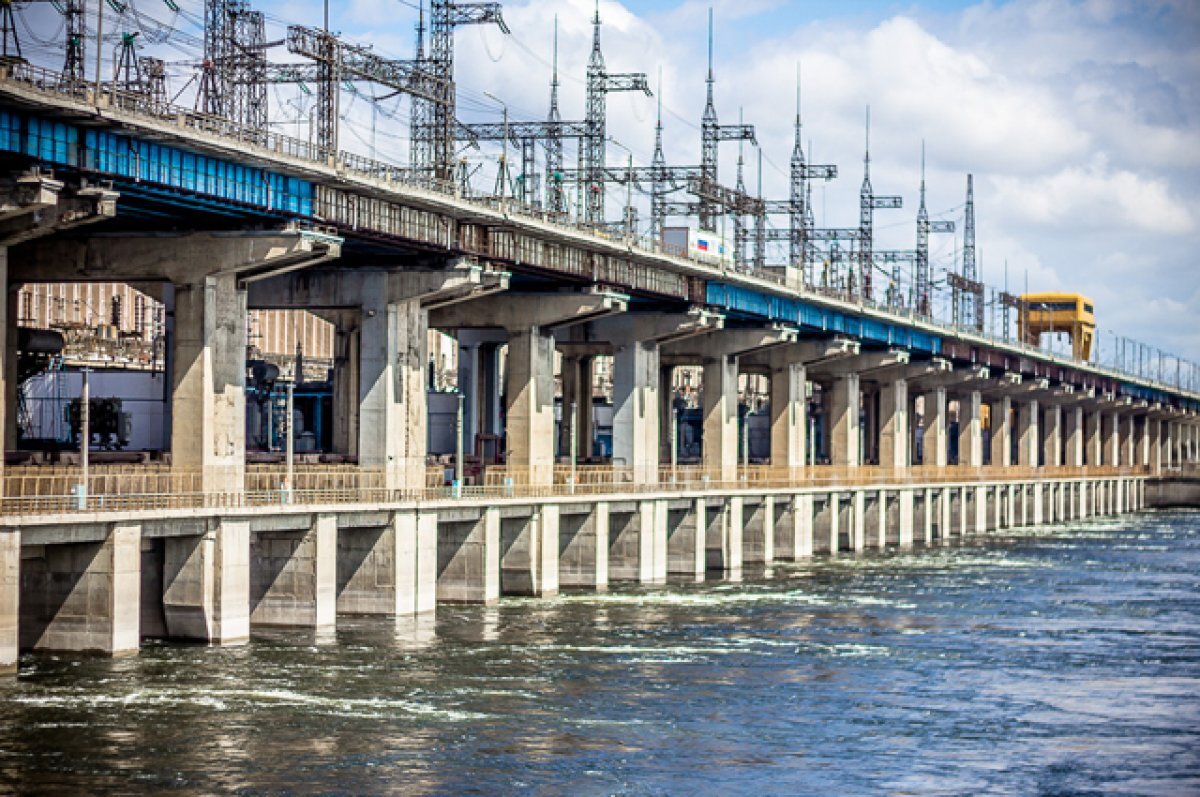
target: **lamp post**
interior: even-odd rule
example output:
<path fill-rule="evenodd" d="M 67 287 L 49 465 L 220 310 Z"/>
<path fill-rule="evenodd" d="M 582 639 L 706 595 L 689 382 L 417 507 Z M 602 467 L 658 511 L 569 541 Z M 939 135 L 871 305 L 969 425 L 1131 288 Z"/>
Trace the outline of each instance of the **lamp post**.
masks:
<path fill-rule="evenodd" d="M 627 154 L 626 199 L 624 214 L 624 222 L 626 237 L 631 240 L 635 237 L 633 208 L 632 203 L 633 161 L 633 153 L 629 148 L 614 138 L 609 137 L 608 141 L 624 150 Z"/>
<path fill-rule="evenodd" d="M 483 94 L 498 104 L 502 108 L 503 127 L 502 150 L 499 173 L 497 179 L 500 196 L 502 200 L 507 196 L 508 171 L 507 160 L 509 132 L 508 117 L 508 105 L 490 92 L 484 91 Z"/>

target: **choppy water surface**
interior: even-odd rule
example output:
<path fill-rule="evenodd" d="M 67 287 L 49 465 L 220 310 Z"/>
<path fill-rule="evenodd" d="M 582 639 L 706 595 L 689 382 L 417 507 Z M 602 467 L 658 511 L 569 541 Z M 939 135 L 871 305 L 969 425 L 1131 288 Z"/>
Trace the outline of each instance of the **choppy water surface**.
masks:
<path fill-rule="evenodd" d="M 249 646 L 227 649 L 162 644 L 126 660 L 41 655 L 24 658 L 20 679 L 0 682 L 0 792 L 75 792 L 500 794 L 885 794 L 1200 795 L 1200 514 L 1176 511 L 975 540 L 967 545 L 781 567 L 742 580 L 536 600 L 506 600 L 498 607 L 439 607 L 437 620 L 419 623 L 340 618 L 336 637 L 257 636 Z"/>

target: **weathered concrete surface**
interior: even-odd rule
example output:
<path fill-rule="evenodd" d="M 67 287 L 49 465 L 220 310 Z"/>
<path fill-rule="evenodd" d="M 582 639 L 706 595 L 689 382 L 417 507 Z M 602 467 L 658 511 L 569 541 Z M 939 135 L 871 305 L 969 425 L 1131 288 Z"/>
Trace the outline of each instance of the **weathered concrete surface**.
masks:
<path fill-rule="evenodd" d="M 598 502 L 590 511 L 578 513 L 561 513 L 559 520 L 559 583 L 561 588 L 574 588 L 604 590 L 608 583 L 608 535 L 609 519 L 607 502 Z"/>
<path fill-rule="evenodd" d="M 385 527 L 339 528 L 337 544 L 337 613 L 397 616 L 433 611 L 436 597 L 437 543 L 437 519 L 435 513 L 396 512 Z"/>
<path fill-rule="evenodd" d="M 21 557 L 21 531 L 15 528 L 0 529 L 0 675 L 16 672 L 19 650 L 20 561 Z"/>
<path fill-rule="evenodd" d="M 20 646 L 25 649 L 84 651 L 116 654 L 136 651 L 139 647 L 141 528 L 135 524 L 114 525 L 105 542 L 25 547 L 21 550 Z"/>
<path fill-rule="evenodd" d="M 500 512 L 495 508 L 484 509 L 479 518 L 439 521 L 437 533 L 437 600 L 447 602 L 492 603 L 500 599 Z"/>
<path fill-rule="evenodd" d="M 291 626 L 320 629 L 334 627 L 336 619 L 336 570 L 337 536 L 336 515 L 316 515 L 311 529 L 305 532 L 257 532 L 253 537 L 251 546 L 250 621 L 252 625 Z"/>
<path fill-rule="evenodd" d="M 249 636 L 250 568 L 250 538 L 249 521 L 217 521 L 205 535 L 164 539 L 162 602 L 167 637 L 201 640 L 222 644 L 245 642 Z"/>
<path fill-rule="evenodd" d="M 1145 486 L 1145 506 L 1152 508 L 1185 507 L 1200 507 L 1200 476 L 1174 476 L 1147 480 Z"/>

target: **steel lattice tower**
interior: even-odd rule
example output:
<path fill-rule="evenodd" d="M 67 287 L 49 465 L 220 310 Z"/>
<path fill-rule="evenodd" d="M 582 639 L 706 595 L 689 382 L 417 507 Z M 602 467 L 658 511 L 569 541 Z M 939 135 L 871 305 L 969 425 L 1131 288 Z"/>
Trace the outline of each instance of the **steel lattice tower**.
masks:
<path fill-rule="evenodd" d="M 547 118 L 549 123 L 545 147 L 546 151 L 546 192 L 548 208 L 551 213 L 561 215 L 566 213 L 566 205 L 563 187 L 563 140 L 560 126 L 561 118 L 559 107 L 558 36 L 558 20 L 556 15 L 554 26 L 554 38 L 552 64 L 552 75 L 549 112 Z"/>
<path fill-rule="evenodd" d="M 66 48 L 63 72 L 63 81 L 70 85 L 79 85 L 85 81 L 85 0 L 66 0 L 63 6 L 66 40 Z"/>
<path fill-rule="evenodd" d="M 984 327 L 984 312 L 982 292 L 982 286 L 979 282 L 976 263 L 976 235 L 973 175 L 968 173 L 966 202 L 964 218 L 964 235 L 962 265 L 962 275 L 968 286 L 963 295 L 963 310 L 962 317 L 964 322 L 971 325 L 978 331 L 982 332 Z"/>
<path fill-rule="evenodd" d="M 916 253 L 914 278 L 915 310 L 918 315 L 931 316 L 930 287 L 929 247 L 930 224 L 926 204 L 925 157 L 924 143 L 922 144 L 921 167 L 920 196 L 916 227 Z"/>
<path fill-rule="evenodd" d="M 582 203 L 585 221 L 592 224 L 601 224 L 604 220 L 604 190 L 603 170 L 606 163 L 606 93 L 604 89 L 605 63 L 600 44 L 600 27 L 599 4 L 597 0 L 593 22 L 593 45 L 586 72 L 587 88 L 585 114 L 585 122 L 588 135 L 581 150 L 581 173 L 583 177 L 582 187 L 584 192 Z"/>
<path fill-rule="evenodd" d="M 426 93 L 437 97 L 436 101 L 423 97 L 414 97 L 412 115 L 412 139 L 411 162 L 414 169 L 430 172 L 435 179 L 447 181 L 452 179 L 455 159 L 456 93 L 454 82 L 454 33 L 456 26 L 494 23 L 506 34 L 508 29 L 503 20 L 500 3 L 456 3 L 449 0 L 430 0 L 430 46 L 428 59 L 417 65 L 433 78 Z"/>

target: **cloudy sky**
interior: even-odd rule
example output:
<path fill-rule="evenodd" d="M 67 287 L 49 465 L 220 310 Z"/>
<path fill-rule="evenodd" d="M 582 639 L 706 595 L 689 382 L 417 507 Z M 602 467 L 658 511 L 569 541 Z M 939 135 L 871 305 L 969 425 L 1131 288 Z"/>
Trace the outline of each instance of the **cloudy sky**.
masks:
<path fill-rule="evenodd" d="M 715 9 L 716 106 L 722 124 L 744 119 L 757 127 L 766 197 L 785 198 L 793 131 L 797 64 L 802 70 L 804 131 L 816 162 L 837 164 L 840 179 L 814 190 L 817 226 L 856 226 L 867 105 L 871 110 L 872 178 L 876 193 L 903 195 L 905 209 L 877 212 L 877 247 L 912 248 L 922 140 L 927 150 L 928 205 L 934 218 L 961 219 L 967 172 L 975 175 L 979 250 L 985 282 L 1010 288 L 1079 291 L 1095 299 L 1103 354 L 1115 330 L 1200 362 L 1200 4 L 1192 0 L 1024 0 L 895 2 L 858 0 L 601 0 L 603 48 L 610 72 L 645 71 L 657 89 L 661 69 L 667 159 L 675 164 L 698 162 L 699 121 L 704 102 L 707 10 Z M 512 36 L 490 28 L 461 28 L 456 43 L 461 118 L 500 120 L 499 107 L 485 92 L 501 97 L 514 118 L 542 119 L 546 112 L 554 18 L 558 18 L 563 117 L 581 119 L 593 0 L 514 0 L 503 5 Z M 352 0 L 331 3 L 331 27 L 390 56 L 412 56 L 417 0 Z M 342 144 L 407 162 L 406 107 L 401 99 L 385 100 L 374 114 L 364 98 L 343 99 L 347 114 Z M 657 99 L 613 94 L 609 104 L 609 132 L 643 164 L 650 162 Z M 275 27 L 290 22 L 320 25 L 321 2 L 258 2 Z M 279 128 L 304 137 L 304 98 L 277 89 L 271 98 Z M 933 244 L 938 266 L 951 266 L 962 239 L 942 236 Z M 725 144 L 721 158 L 721 181 L 732 185 L 737 145 Z M 142 11 L 168 17 L 152 0 L 137 0 Z M 610 163 L 624 163 L 625 150 L 610 146 Z M 746 180 L 755 191 L 757 166 L 749 167 Z M 619 201 L 611 199 L 609 215 L 619 217 Z"/>

